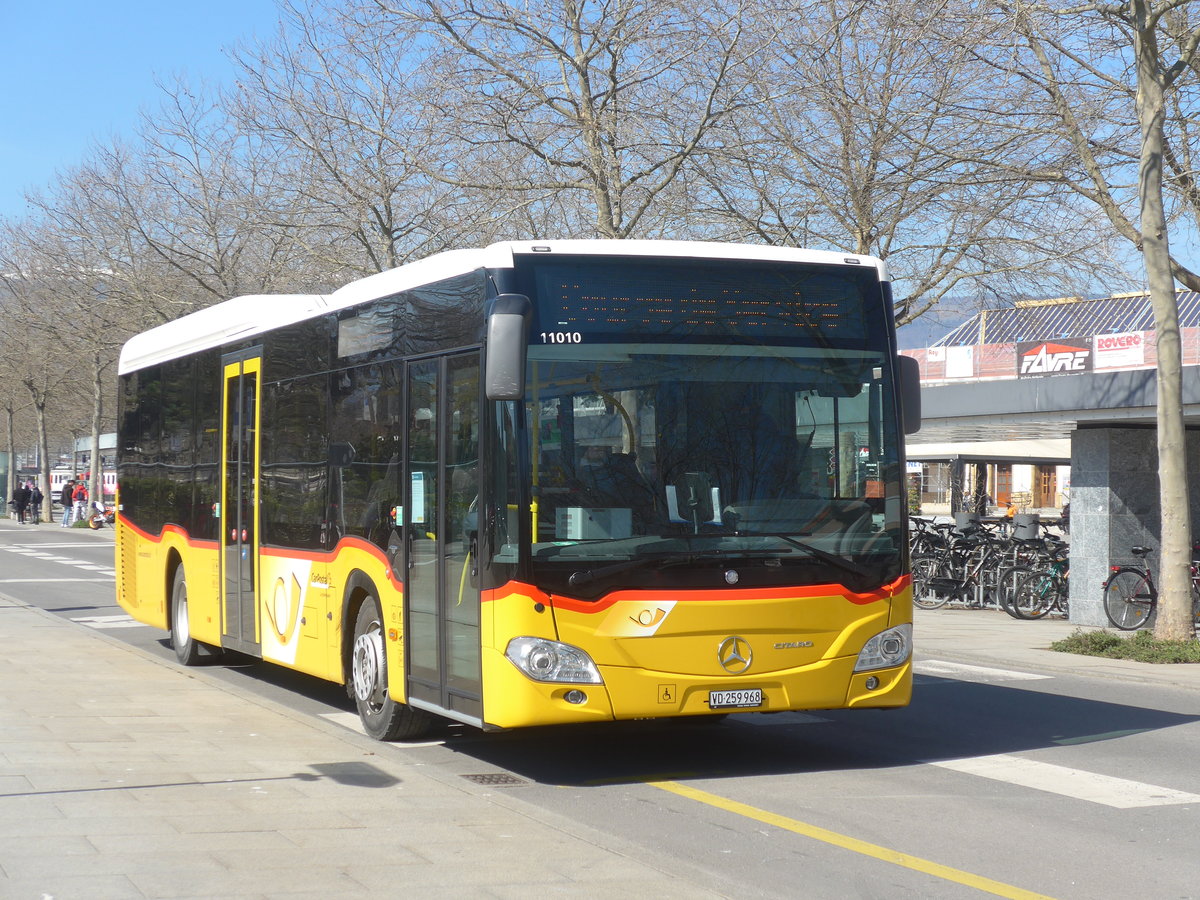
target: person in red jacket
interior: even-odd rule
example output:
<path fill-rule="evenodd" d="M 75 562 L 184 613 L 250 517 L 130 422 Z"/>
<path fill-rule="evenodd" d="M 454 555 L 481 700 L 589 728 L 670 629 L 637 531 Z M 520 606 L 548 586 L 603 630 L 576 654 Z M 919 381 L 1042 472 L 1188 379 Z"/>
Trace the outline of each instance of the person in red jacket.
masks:
<path fill-rule="evenodd" d="M 72 495 L 74 510 L 74 517 L 75 521 L 79 521 L 83 519 L 87 516 L 87 509 L 88 491 L 82 479 L 76 485 Z"/>

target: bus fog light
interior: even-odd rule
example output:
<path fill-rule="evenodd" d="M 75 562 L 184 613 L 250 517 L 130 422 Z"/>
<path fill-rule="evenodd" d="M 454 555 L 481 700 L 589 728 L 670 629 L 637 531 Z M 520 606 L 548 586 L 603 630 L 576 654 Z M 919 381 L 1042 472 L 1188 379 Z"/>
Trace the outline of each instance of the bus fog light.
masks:
<path fill-rule="evenodd" d="M 859 654 L 854 668 L 854 672 L 859 672 L 902 665 L 910 658 L 912 646 L 912 624 L 906 623 L 888 629 L 874 636 L 868 640 Z"/>
<path fill-rule="evenodd" d="M 542 638 L 528 637 L 516 637 L 509 642 L 505 655 L 524 674 L 535 681 L 601 684 L 602 680 L 595 664 L 584 651 L 574 646 Z"/>
<path fill-rule="evenodd" d="M 865 685 L 866 689 L 872 691 L 878 689 L 880 682 L 877 676 L 869 676 L 866 680 Z"/>
<path fill-rule="evenodd" d="M 572 689 L 565 694 L 564 698 L 568 703 L 575 704 L 581 704 L 587 701 L 587 696 L 583 691 L 576 689 Z"/>

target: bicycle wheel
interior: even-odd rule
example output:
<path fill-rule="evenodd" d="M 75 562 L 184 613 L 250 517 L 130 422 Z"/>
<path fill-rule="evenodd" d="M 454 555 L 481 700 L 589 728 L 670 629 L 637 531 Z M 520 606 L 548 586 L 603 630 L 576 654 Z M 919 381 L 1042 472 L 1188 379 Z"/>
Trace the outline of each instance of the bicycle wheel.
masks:
<path fill-rule="evenodd" d="M 1017 590 L 1014 600 L 1014 607 L 1019 618 L 1028 619 L 1039 619 L 1047 615 L 1059 603 L 1064 587 L 1054 571 L 1042 571 L 1033 573 L 1023 580 Z"/>
<path fill-rule="evenodd" d="M 1111 575 L 1104 585 L 1104 607 L 1109 621 L 1119 630 L 1135 630 L 1142 627 L 1149 619 L 1154 609 L 1156 601 L 1156 594 L 1145 573 L 1134 568 L 1122 568 Z"/>
<path fill-rule="evenodd" d="M 912 557 L 912 588 L 913 602 L 917 607 L 930 610 L 942 607 L 953 597 L 950 593 L 936 591 L 931 583 L 936 579 L 944 579 L 946 575 L 946 566 L 941 558 L 930 556 Z"/>
<path fill-rule="evenodd" d="M 1012 606 L 1012 601 L 1018 586 L 1027 575 L 1032 574 L 1033 570 L 1027 566 L 1012 566 L 1001 572 L 998 581 L 998 602 L 1001 609 L 1014 618 L 1021 618 Z"/>

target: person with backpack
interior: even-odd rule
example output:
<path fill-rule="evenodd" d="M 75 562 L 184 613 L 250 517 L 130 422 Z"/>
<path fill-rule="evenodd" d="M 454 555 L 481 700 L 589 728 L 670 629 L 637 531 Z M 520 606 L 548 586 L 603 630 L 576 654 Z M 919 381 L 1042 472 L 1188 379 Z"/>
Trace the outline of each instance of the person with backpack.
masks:
<path fill-rule="evenodd" d="M 44 494 L 36 483 L 30 484 L 30 496 L 29 501 L 32 518 L 32 524 L 39 525 L 42 508 L 42 504 L 44 500 Z"/>
<path fill-rule="evenodd" d="M 74 512 L 74 520 L 77 522 L 83 520 L 87 515 L 87 510 L 88 492 L 83 480 L 81 478 L 77 483 L 72 493 Z"/>

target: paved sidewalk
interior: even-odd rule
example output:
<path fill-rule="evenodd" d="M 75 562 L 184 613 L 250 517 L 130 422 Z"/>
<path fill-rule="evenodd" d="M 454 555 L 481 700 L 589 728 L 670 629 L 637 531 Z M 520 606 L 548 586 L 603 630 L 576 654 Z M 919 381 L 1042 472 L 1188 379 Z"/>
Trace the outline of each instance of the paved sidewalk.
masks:
<path fill-rule="evenodd" d="M 501 897 L 715 898 L 701 877 L 653 866 L 646 852 L 547 813 L 498 788 L 483 786 L 422 763 L 421 749 L 379 745 L 365 737 L 223 685 L 199 670 L 185 670 L 71 622 L 0 596 L 0 898 L 7 900 L 103 900 L 107 898 L 200 898 Z M 474 771 L 489 774 L 483 762 Z"/>
<path fill-rule="evenodd" d="M 938 659 L 987 666 L 1058 672 L 1172 686 L 1200 690 L 1200 665 L 1184 664 L 1162 665 L 1057 652 L 1048 649 L 1052 642 L 1065 638 L 1077 630 L 1105 630 L 1090 626 L 1080 626 L 1058 619 L 1019 621 L 1000 611 L 944 608 L 932 611 L 914 610 L 914 642 L 917 659 Z"/>

